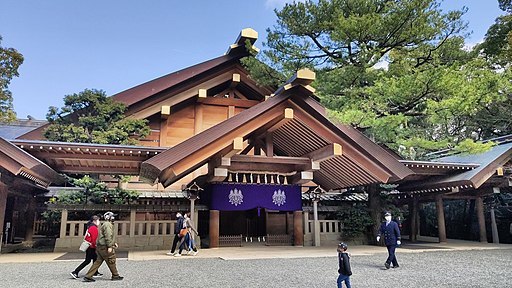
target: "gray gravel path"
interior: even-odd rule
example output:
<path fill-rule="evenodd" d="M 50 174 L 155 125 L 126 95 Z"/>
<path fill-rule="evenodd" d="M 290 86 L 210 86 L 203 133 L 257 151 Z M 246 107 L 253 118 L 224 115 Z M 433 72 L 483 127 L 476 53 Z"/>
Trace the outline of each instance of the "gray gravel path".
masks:
<path fill-rule="evenodd" d="M 109 281 L 110 275 L 106 266 L 100 268 L 106 275 L 94 283 L 85 283 L 70 278 L 68 273 L 78 265 L 79 261 L 55 261 L 48 263 L 14 264 L 0 264 L 0 287 L 171 287 L 175 286 L 186 287 L 263 287 L 267 288 L 278 287 L 336 287 L 337 267 L 337 257 L 320 258 L 279 259 L 263 260 L 234 260 L 206 259 L 187 257 L 150 261 L 135 261 L 119 260 L 118 267 L 121 275 L 125 276 L 125 280 L 118 282 Z M 400 254 L 399 249 L 397 254 L 401 268 L 384 270 L 382 265 L 387 255 L 381 254 L 370 256 L 353 256 L 351 260 L 354 274 L 351 278 L 352 287 L 512 287 L 512 250 L 501 250 L 429 252 Z"/>

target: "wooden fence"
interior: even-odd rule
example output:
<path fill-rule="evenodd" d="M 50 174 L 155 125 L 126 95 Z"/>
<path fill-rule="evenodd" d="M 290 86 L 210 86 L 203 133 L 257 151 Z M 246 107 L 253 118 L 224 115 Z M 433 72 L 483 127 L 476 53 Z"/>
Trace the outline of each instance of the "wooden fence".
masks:
<path fill-rule="evenodd" d="M 241 234 L 239 235 L 220 235 L 219 238 L 219 247 L 242 247 L 242 236 Z"/>

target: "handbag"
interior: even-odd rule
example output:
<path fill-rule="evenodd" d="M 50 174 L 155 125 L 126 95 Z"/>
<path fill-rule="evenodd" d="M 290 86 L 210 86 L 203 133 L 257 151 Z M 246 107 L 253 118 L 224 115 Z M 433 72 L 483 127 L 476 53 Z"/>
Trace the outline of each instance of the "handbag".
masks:
<path fill-rule="evenodd" d="M 79 249 L 80 251 L 85 252 L 86 252 L 89 247 L 92 244 L 86 240 L 85 240 L 88 235 L 90 235 L 89 233 L 89 229 L 87 229 L 85 234 L 84 237 L 83 241 L 80 246 Z"/>
<path fill-rule="evenodd" d="M 179 236 L 182 237 L 186 236 L 187 232 L 188 234 L 188 229 L 186 228 L 182 228 L 180 231 Z"/>
<path fill-rule="evenodd" d="M 91 243 L 85 240 L 81 243 L 81 244 L 79 248 L 80 251 L 85 252 L 86 252 L 89 247 L 91 244 Z"/>

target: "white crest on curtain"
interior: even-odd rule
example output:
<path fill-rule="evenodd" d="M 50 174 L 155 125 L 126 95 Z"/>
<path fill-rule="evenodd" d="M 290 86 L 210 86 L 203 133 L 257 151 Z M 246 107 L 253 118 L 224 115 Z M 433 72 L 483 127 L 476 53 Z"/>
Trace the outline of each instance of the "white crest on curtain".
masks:
<path fill-rule="evenodd" d="M 242 191 L 237 189 L 238 188 L 233 188 L 235 189 L 230 190 L 229 197 L 228 195 L 229 201 L 232 205 L 236 206 L 240 205 L 243 201 L 243 196 Z"/>

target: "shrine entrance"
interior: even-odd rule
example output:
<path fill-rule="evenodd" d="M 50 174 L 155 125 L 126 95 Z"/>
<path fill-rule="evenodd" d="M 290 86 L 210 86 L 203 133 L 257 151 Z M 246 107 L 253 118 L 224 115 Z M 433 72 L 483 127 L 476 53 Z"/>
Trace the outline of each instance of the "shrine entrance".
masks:
<path fill-rule="evenodd" d="M 266 210 L 263 208 L 255 208 L 244 211 L 220 211 L 220 235 L 242 235 L 243 239 L 247 238 L 247 241 L 250 242 L 252 237 L 253 241 L 258 241 L 257 238 L 260 237 L 260 242 L 267 233 L 266 224 Z"/>

